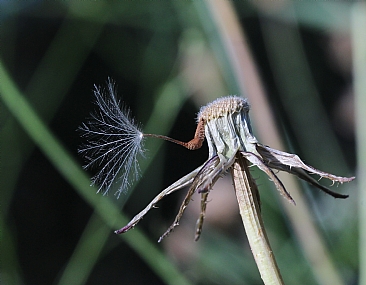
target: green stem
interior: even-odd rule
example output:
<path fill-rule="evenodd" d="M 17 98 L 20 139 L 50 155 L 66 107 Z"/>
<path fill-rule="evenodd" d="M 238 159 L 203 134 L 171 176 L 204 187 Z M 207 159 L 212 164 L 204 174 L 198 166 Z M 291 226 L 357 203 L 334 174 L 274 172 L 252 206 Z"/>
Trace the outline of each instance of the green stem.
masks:
<path fill-rule="evenodd" d="M 358 170 L 359 196 L 359 247 L 359 275 L 359 284 L 366 284 L 366 209 L 365 205 L 366 201 L 366 179 L 364 174 L 366 173 L 366 130 L 365 126 L 366 120 L 365 112 L 366 100 L 366 80 L 366 34 L 363 32 L 361 27 L 366 24 L 366 6 L 364 2 L 359 3 L 355 3 L 352 10 L 352 35 L 354 84 L 356 117 L 357 137 Z"/>

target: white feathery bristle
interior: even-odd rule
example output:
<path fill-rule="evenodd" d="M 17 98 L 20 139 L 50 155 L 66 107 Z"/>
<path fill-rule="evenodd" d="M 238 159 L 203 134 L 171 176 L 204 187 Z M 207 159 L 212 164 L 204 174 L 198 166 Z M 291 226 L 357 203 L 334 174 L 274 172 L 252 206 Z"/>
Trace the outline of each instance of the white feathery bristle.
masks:
<path fill-rule="evenodd" d="M 95 86 L 94 94 L 96 99 L 97 110 L 91 114 L 91 118 L 87 123 L 83 123 L 79 128 L 82 133 L 82 137 L 87 138 L 87 143 L 82 146 L 78 151 L 86 158 L 87 163 L 83 168 L 100 168 L 99 172 L 92 178 L 92 185 L 96 185 L 99 187 L 98 192 L 102 191 L 106 195 L 114 183 L 119 187 L 115 194 L 118 198 L 121 193 L 126 191 L 131 184 L 139 178 L 140 172 L 137 156 L 144 154 L 143 143 L 143 134 L 140 129 L 131 116 L 129 109 L 122 106 L 120 102 L 116 98 L 115 83 L 108 77 L 107 88 L 103 88 Z"/>

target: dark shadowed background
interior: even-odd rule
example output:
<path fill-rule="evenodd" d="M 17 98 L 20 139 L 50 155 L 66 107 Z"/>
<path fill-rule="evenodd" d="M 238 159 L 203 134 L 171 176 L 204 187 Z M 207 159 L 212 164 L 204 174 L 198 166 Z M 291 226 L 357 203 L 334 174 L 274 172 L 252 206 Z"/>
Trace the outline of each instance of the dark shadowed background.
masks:
<path fill-rule="evenodd" d="M 84 162 L 77 152 L 82 140 L 76 130 L 95 107 L 93 103 L 93 85 L 105 85 L 108 76 L 116 81 L 119 96 L 146 132 L 167 135 L 187 142 L 193 137 L 196 125 L 196 114 L 201 106 L 219 97 L 241 92 L 229 79 L 223 64 L 225 57 L 216 43 L 219 33 L 211 18 L 207 1 L 0 1 L 0 62 L 7 75 L 43 122 L 81 168 Z M 134 250 L 133 241 L 114 235 L 112 231 L 125 224 L 109 226 L 94 207 L 61 173 L 49 157 L 18 121 L 14 112 L 1 105 L 1 267 L 0 278 L 2 284 L 167 284 L 180 284 L 153 267 L 155 250 L 181 275 L 179 281 L 195 284 L 261 284 L 261 280 L 246 240 L 229 173 L 213 189 L 201 240 L 194 242 L 194 226 L 198 213 L 198 198 L 189 206 L 180 226 L 159 245 L 156 241 L 173 220 L 185 190 L 167 197 L 139 223 L 134 231 L 143 233 L 148 242 L 145 252 L 147 259 Z M 350 2 L 306 2 L 238 1 L 232 2 L 241 24 L 279 127 L 290 151 L 298 154 L 308 163 L 325 171 L 344 176 L 354 176 L 356 164 L 350 23 Z M 356 182 L 332 189 L 351 196 L 346 200 L 336 200 L 306 185 L 303 189 L 326 248 L 337 272 L 340 284 L 357 284 L 358 276 L 357 219 L 357 193 Z M 159 192 L 204 162 L 208 154 L 207 145 L 193 152 L 173 144 L 149 139 L 146 143 L 146 159 L 141 161 L 142 177 L 130 191 L 117 200 L 112 193 L 97 200 L 106 199 L 128 218 L 132 218 Z M 286 284 L 319 284 L 313 272 L 314 265 L 307 259 L 279 202 L 282 198 L 264 175 L 253 169 L 261 194 L 263 217 L 277 261 Z M 260 121 L 253 121 L 254 131 L 262 126 Z M 90 194 L 97 196 L 95 189 L 89 188 Z M 90 177 L 97 169 L 86 172 Z"/>

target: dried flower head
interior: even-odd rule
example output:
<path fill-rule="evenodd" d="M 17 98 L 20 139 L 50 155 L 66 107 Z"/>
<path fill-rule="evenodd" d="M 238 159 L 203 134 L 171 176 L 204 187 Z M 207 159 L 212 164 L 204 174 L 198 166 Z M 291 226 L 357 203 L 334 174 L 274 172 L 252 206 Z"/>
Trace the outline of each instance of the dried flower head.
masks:
<path fill-rule="evenodd" d="M 349 196 L 336 193 L 321 185 L 308 173 L 315 174 L 329 179 L 334 182 L 342 183 L 352 181 L 354 177 L 349 178 L 336 176 L 316 169 L 303 163 L 300 158 L 296 155 L 276 150 L 258 143 L 252 132 L 249 116 L 249 105 L 246 99 L 233 96 L 218 99 L 201 108 L 197 120 L 198 124 L 194 138 L 187 143 L 161 136 L 153 135 L 142 135 L 159 137 L 182 145 L 191 150 L 199 148 L 206 137 L 209 149 L 209 156 L 206 162 L 162 191 L 137 215 L 124 227 L 116 231 L 117 234 L 126 232 L 135 226 L 145 215 L 151 209 L 165 196 L 186 186 L 190 186 L 187 194 L 172 225 L 168 229 L 160 238 L 159 242 L 171 232 L 179 223 L 183 213 L 195 192 L 201 193 L 201 213 L 197 223 L 196 235 L 195 240 L 199 238 L 204 220 L 208 195 L 216 181 L 231 168 L 238 154 L 266 173 L 273 182 L 278 190 L 290 203 L 295 204 L 295 202 L 282 183 L 277 177 L 273 169 L 287 172 L 293 174 L 315 186 L 326 193 L 336 198 L 345 198 Z"/>
<path fill-rule="evenodd" d="M 123 233 L 134 227 L 144 216 L 151 209 L 165 196 L 186 186 L 190 186 L 186 196 L 173 223 L 161 237 L 159 242 L 165 237 L 178 225 L 185 209 L 189 203 L 193 194 L 197 192 L 201 194 L 201 213 L 197 223 L 196 235 L 195 240 L 199 238 L 204 220 L 208 195 L 216 181 L 230 169 L 239 155 L 266 173 L 273 182 L 278 190 L 291 204 L 296 203 L 272 170 L 274 169 L 294 174 L 335 198 L 345 198 L 349 196 L 336 193 L 318 183 L 310 174 L 315 174 L 340 183 L 352 181 L 355 177 L 348 178 L 336 176 L 316 169 L 307 165 L 296 155 L 276 150 L 258 143 L 252 132 L 249 115 L 250 107 L 246 99 L 234 96 L 220 98 L 201 108 L 197 118 L 197 128 L 193 139 L 188 142 L 182 142 L 165 136 L 152 134 L 143 134 L 139 127 L 132 118 L 128 109 L 122 106 L 116 97 L 114 82 L 108 78 L 107 89 L 100 88 L 95 86 L 94 94 L 96 99 L 97 110 L 93 113 L 90 120 L 79 128 L 82 132 L 82 136 L 87 138 L 87 142 L 79 151 L 88 161 L 84 168 L 100 167 L 99 171 L 92 179 L 92 184 L 98 185 L 100 191 L 106 194 L 115 183 L 117 187 L 117 196 L 127 189 L 129 185 L 139 177 L 138 155 L 143 156 L 143 138 L 148 137 L 159 138 L 173 142 L 192 150 L 200 148 L 206 138 L 209 150 L 209 156 L 206 162 L 162 191 L 137 215 L 124 227 L 116 231 L 117 234 Z"/>

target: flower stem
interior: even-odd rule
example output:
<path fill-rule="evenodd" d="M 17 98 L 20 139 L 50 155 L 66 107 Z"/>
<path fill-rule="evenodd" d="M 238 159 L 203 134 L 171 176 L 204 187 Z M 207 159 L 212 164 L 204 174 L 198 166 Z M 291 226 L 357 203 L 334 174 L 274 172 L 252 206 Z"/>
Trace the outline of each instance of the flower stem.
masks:
<path fill-rule="evenodd" d="M 238 151 L 236 159 L 231 169 L 232 176 L 238 202 L 239 203 L 240 213 L 252 252 L 256 262 L 262 279 L 265 285 L 274 284 L 284 284 L 279 270 L 267 237 L 260 211 L 259 196 L 258 188 L 252 178 L 249 169 L 247 162 Z"/>

